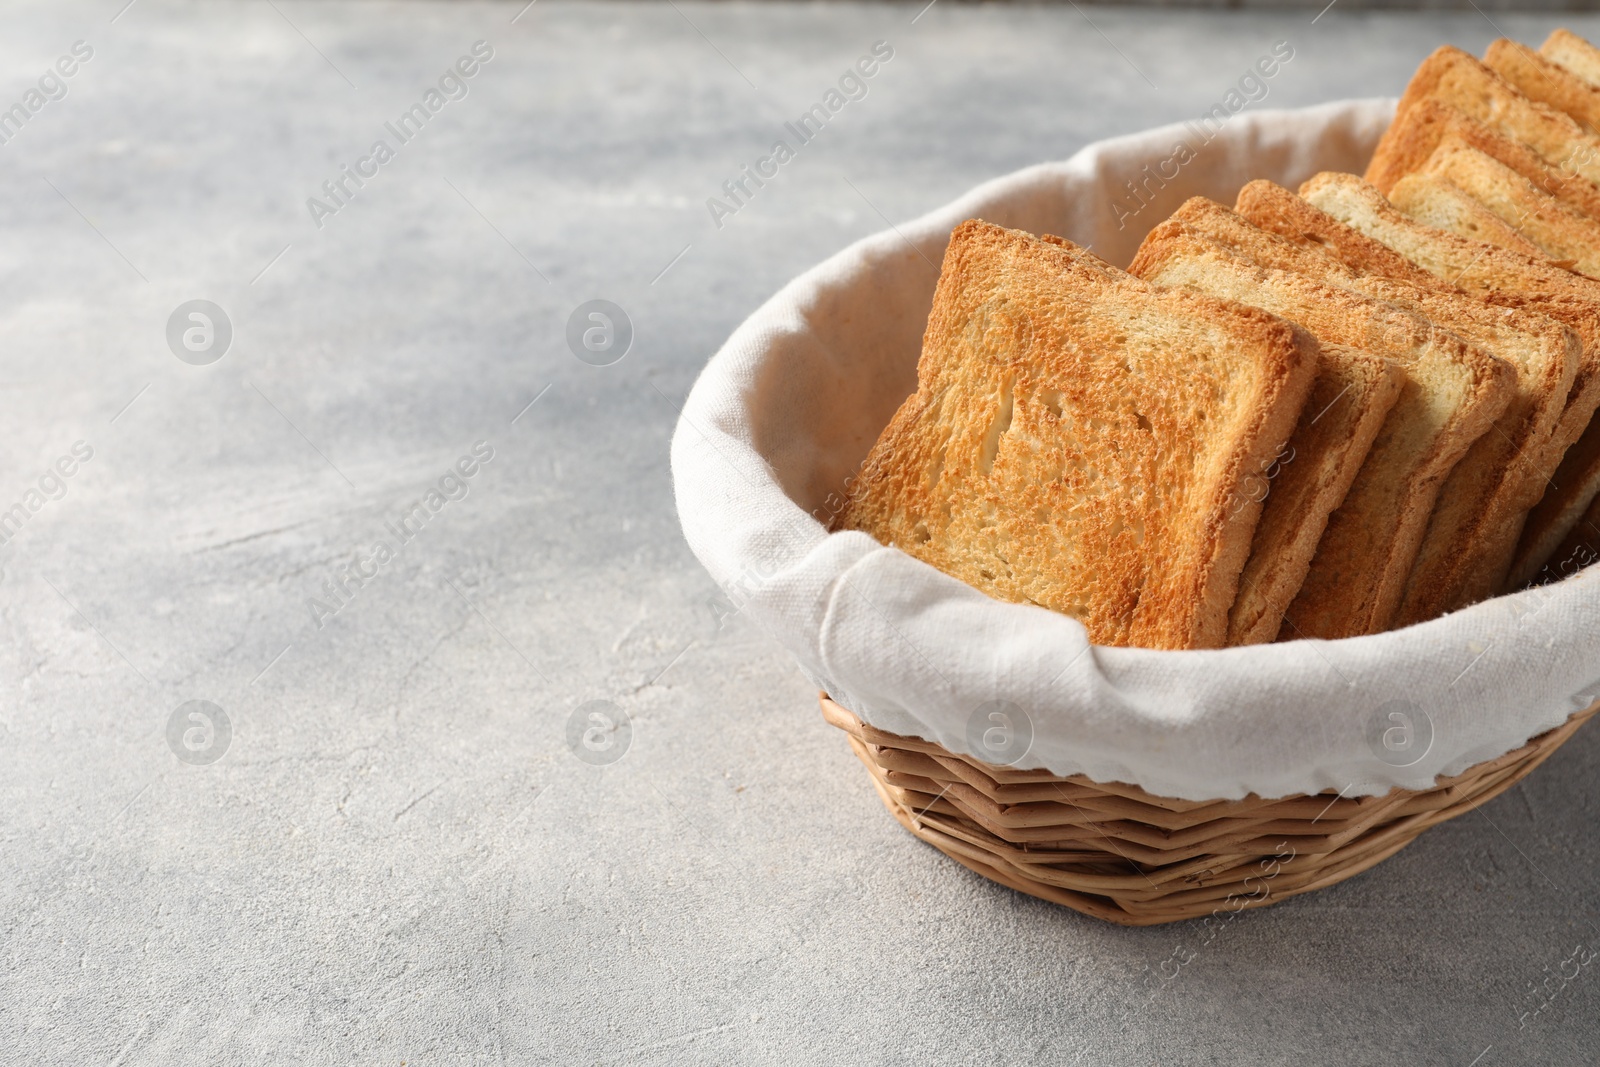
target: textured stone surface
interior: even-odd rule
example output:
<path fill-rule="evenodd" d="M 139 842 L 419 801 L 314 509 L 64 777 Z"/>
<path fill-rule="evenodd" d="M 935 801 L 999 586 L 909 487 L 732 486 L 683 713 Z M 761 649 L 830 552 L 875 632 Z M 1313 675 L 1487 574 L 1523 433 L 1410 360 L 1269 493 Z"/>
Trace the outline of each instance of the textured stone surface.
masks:
<path fill-rule="evenodd" d="M 676 4 L 521 4 L 347 3 L 72 2 L 11 4 L 0 15 L 0 102 L 15 101 L 80 38 L 95 54 L 0 152 L 0 509 L 11 507 L 78 440 L 94 452 L 0 551 L 0 1061 L 9 1064 L 1036 1063 L 1065 1064 L 1592 1064 L 1600 1047 L 1600 968 L 1563 962 L 1600 947 L 1594 880 L 1600 729 L 1579 736 L 1529 782 L 1348 884 L 1212 928 L 1114 929 L 989 885 L 903 834 L 783 653 L 736 616 L 719 621 L 718 596 L 678 536 L 665 454 L 678 400 L 730 328 L 785 280 L 853 239 L 947 201 L 982 179 L 1121 133 L 1198 114 L 1279 38 L 1297 48 L 1267 105 L 1397 92 L 1418 60 L 1442 40 L 1479 50 L 1495 33 L 1482 15 L 1219 14 L 1035 7 Z M 859 100 L 719 231 L 703 202 L 880 38 L 896 51 Z M 304 204 L 480 38 L 494 58 L 319 231 Z M 495 456 L 322 627 L 307 604 L 479 440 Z M 638 331 L 627 358 L 602 368 L 576 360 L 563 340 L 569 312 L 596 296 L 624 306 Z M 207 367 L 179 362 L 165 339 L 168 315 L 192 298 L 217 302 L 233 324 L 231 348 Z M 631 749 L 609 766 L 581 762 L 567 746 L 567 718 L 588 700 L 612 700 L 632 717 Z M 169 717 L 191 699 L 222 707 L 234 734 L 216 763 L 182 763 L 168 743 Z M 1495 14 L 1505 31 L 1539 41 L 1555 19 Z"/>

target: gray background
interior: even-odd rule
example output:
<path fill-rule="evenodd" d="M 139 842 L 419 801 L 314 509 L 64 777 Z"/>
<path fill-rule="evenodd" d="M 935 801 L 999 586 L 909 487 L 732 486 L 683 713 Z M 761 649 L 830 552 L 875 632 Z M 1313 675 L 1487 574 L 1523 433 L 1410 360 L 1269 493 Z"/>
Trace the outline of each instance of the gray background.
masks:
<path fill-rule="evenodd" d="M 651 4 L 494 3 L 178 3 L 75 0 L 0 8 L 0 103 L 13 101 L 78 38 L 96 54 L 0 153 L 0 505 L 9 508 L 78 439 L 95 454 L 0 552 L 0 1061 L 9 1064 L 1037 1063 L 1056 1064 L 1592 1064 L 1600 1053 L 1600 967 L 1563 962 L 1595 950 L 1598 729 L 1581 734 L 1527 783 L 1350 883 L 1224 924 L 1123 931 L 989 885 L 903 833 L 783 652 L 725 607 L 678 534 L 666 458 L 677 402 L 735 324 L 788 278 L 854 239 L 948 201 L 979 181 L 1112 135 L 1197 115 L 1279 38 L 1296 47 L 1265 107 L 1396 92 L 1438 42 L 1479 50 L 1497 33 L 1485 15 L 1228 14 L 1045 7 Z M 703 203 L 879 38 L 896 49 L 869 91 L 719 231 Z M 496 57 L 345 209 L 316 229 L 304 202 L 480 37 Z M 480 439 L 496 456 L 337 616 L 316 627 L 307 600 Z M 563 341 L 571 309 L 596 296 L 619 302 L 638 328 L 627 358 L 603 369 L 576 360 Z M 196 297 L 216 301 L 233 322 L 233 347 L 210 367 L 180 363 L 164 339 L 171 311 Z M 632 748 L 605 767 L 580 762 L 565 740 L 572 709 L 602 698 L 632 716 Z M 225 708 L 234 737 L 217 763 L 181 763 L 165 738 L 174 708 L 200 698 Z M 1505 32 L 1538 43 L 1556 18 L 1495 14 Z"/>

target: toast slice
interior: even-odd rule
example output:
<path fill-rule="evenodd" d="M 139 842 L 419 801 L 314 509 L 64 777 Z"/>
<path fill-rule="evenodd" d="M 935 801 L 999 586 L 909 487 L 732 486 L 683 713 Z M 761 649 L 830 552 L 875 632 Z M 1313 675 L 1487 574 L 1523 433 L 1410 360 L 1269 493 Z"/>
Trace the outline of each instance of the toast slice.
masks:
<path fill-rule="evenodd" d="M 1263 230 L 1274 233 L 1296 244 L 1334 258 L 1359 275 L 1375 275 L 1445 292 L 1462 293 L 1462 289 L 1384 244 L 1345 224 L 1294 193 L 1268 180 L 1259 179 L 1247 183 L 1238 194 L 1234 210 L 1243 219 Z"/>
<path fill-rule="evenodd" d="M 1432 173 L 1424 172 L 1405 176 L 1395 184 L 1389 196 L 1391 203 L 1402 212 L 1427 225 L 1454 233 L 1469 239 L 1491 244 L 1530 256 L 1545 256 L 1544 251 L 1464 190 Z"/>
<path fill-rule="evenodd" d="M 1533 101 L 1469 54 L 1450 46 L 1443 46 L 1430 55 L 1419 67 L 1402 96 L 1397 111 L 1398 117 L 1419 101 L 1430 99 L 1454 106 L 1513 139 L 1523 141 L 1550 166 L 1570 170 L 1594 182 L 1600 182 L 1600 137 L 1587 131 L 1566 113 Z"/>
<path fill-rule="evenodd" d="M 1547 466 L 1552 472 L 1547 479 L 1544 494 L 1528 515 L 1501 591 L 1518 589 L 1538 579 L 1563 542 L 1578 524 L 1600 492 L 1600 420 L 1580 421 L 1583 405 L 1570 403 L 1552 443 L 1563 439 L 1574 442 L 1570 447 L 1547 458 Z M 1600 318 L 1600 313 L 1590 307 L 1581 307 L 1592 318 Z M 1539 308 L 1549 313 L 1559 310 L 1542 301 Z"/>
<path fill-rule="evenodd" d="M 1471 299 L 1409 288 L 1396 292 L 1404 283 L 1371 282 L 1366 288 L 1447 324 L 1467 339 L 1510 364 L 1515 370 L 1515 390 L 1491 431 L 1478 438 L 1445 480 L 1393 625 L 1404 626 L 1422 622 L 1496 594 L 1508 573 L 1528 512 L 1544 494 L 1553 443 L 1583 351 L 1579 335 L 1563 323 L 1530 309 L 1494 308 Z"/>
<path fill-rule="evenodd" d="M 1291 604 L 1304 585 L 1331 515 L 1344 501 L 1403 387 L 1406 375 L 1398 363 L 1375 352 L 1326 342 L 1320 344 L 1318 371 L 1312 391 L 1286 447 L 1258 475 L 1248 489 L 1264 497 L 1262 512 L 1229 618 L 1227 644 L 1231 646 L 1275 641 Z"/>
<path fill-rule="evenodd" d="M 1600 303 L 1569 297 L 1528 296 L 1502 291 L 1487 295 L 1486 302 L 1501 306 L 1532 309 L 1567 324 L 1583 340 L 1584 356 L 1539 471 L 1546 474 L 1542 496 L 1527 515 L 1500 592 L 1519 588 L 1532 578 L 1600 491 L 1600 422 L 1592 418 L 1600 407 L 1600 369 L 1594 356 L 1600 349 Z"/>
<path fill-rule="evenodd" d="M 1232 502 L 1235 510 L 1252 501 L 1261 503 L 1261 511 L 1229 619 L 1227 646 L 1274 641 L 1285 611 L 1301 585 L 1330 513 L 1342 500 L 1386 414 L 1398 396 L 1403 375 L 1393 362 L 1375 354 L 1341 346 L 1319 344 L 1317 375 L 1293 434 L 1270 463 L 1246 477 L 1245 493 Z M 1039 239 L 1061 248 L 1112 280 L 1139 280 L 1058 235 L 1042 234 Z M 1298 455 L 1313 457 L 1290 469 Z"/>
<path fill-rule="evenodd" d="M 1375 241 L 1442 280 L 1479 297 L 1499 291 L 1546 296 L 1567 296 L 1600 301 L 1600 281 L 1569 270 L 1543 256 L 1534 257 L 1486 245 L 1417 222 L 1395 208 L 1373 187 L 1355 175 L 1323 172 L 1303 183 L 1298 196 L 1328 218 L 1344 225 L 1320 233 L 1318 243 L 1345 260 L 1344 249 L 1349 246 L 1354 254 L 1374 259 L 1366 247 Z M 1269 216 L 1267 223 L 1257 223 L 1279 232 Z M 1302 218 L 1297 221 L 1302 227 L 1317 220 Z"/>
<path fill-rule="evenodd" d="M 1592 218 L 1600 218 L 1600 188 L 1584 177 L 1552 167 L 1524 144 L 1511 139 L 1455 107 L 1431 99 L 1419 101 L 1395 119 L 1381 139 L 1364 178 L 1387 197 L 1400 177 L 1423 170 L 1436 151 L 1465 147 L 1476 149 L 1494 158 L 1570 208 Z"/>
<path fill-rule="evenodd" d="M 1272 642 L 1277 637 L 1289 605 L 1302 586 L 1331 513 L 1342 503 L 1387 415 L 1400 395 L 1405 373 L 1394 361 L 1371 351 L 1322 342 L 1315 382 L 1293 433 L 1275 459 L 1247 481 L 1248 496 L 1262 500 L 1262 510 L 1229 619 L 1227 646 Z M 1173 218 L 1181 218 L 1204 205 L 1225 210 L 1203 198 L 1193 198 Z M 1045 234 L 1041 239 L 1068 247 L 1081 256 L 1092 256 L 1060 238 Z"/>
<path fill-rule="evenodd" d="M 904 402 L 871 451 L 836 526 L 864 531 L 998 598 L 1059 610 L 1082 621 L 1094 643 L 1170 649 L 1220 647 L 1261 506 L 1246 498 L 1246 479 L 1272 458 L 1297 421 L 1316 372 L 1316 343 L 1303 332 L 1266 312 L 1185 292 L 1168 292 L 1100 270 L 1091 262 L 1022 232 L 970 219 L 952 232 L 924 339 L 916 392 Z"/>
<path fill-rule="evenodd" d="M 1552 32 L 1540 48 L 1540 54 L 1588 84 L 1600 87 L 1600 51 L 1585 39 L 1563 28 L 1558 28 Z"/>
<path fill-rule="evenodd" d="M 1442 179 L 1494 214 L 1496 218 L 1515 230 L 1521 243 L 1534 245 L 1533 253 L 1559 260 L 1592 277 L 1600 276 L 1600 223 L 1570 208 L 1494 158 L 1474 148 L 1442 148 L 1431 157 L 1422 175 Z M 1420 218 L 1395 196 L 1390 198 L 1401 210 Z M 1520 251 L 1528 250 L 1498 241 L 1491 242 Z M 1439 227 L 1471 237 L 1454 226 Z"/>
<path fill-rule="evenodd" d="M 1530 99 L 1561 111 L 1575 119 L 1591 133 L 1600 131 L 1600 89 L 1587 83 L 1558 64 L 1518 42 L 1503 38 L 1492 41 L 1485 54 L 1484 64 Z"/>
<path fill-rule="evenodd" d="M 1398 626 L 1432 617 L 1495 592 L 1510 565 L 1524 516 L 1545 487 L 1542 467 L 1581 356 L 1580 337 L 1560 322 L 1528 309 L 1494 308 L 1472 297 L 1353 271 L 1321 249 L 1302 246 L 1259 228 L 1222 206 L 1196 198 L 1174 215 L 1199 232 L 1264 265 L 1295 271 L 1319 281 L 1403 306 L 1449 328 L 1480 348 L 1510 364 L 1516 373 L 1515 393 L 1491 431 L 1479 437 L 1446 479 L 1415 560 L 1395 622 Z"/>
<path fill-rule="evenodd" d="M 1323 341 L 1316 381 L 1298 425 L 1278 460 L 1259 475 L 1256 488 L 1265 501 L 1249 559 L 1242 574 L 1238 596 L 1230 613 L 1228 645 L 1267 643 L 1276 639 L 1288 608 L 1303 585 L 1331 514 L 1342 504 L 1406 379 L 1403 369 L 1391 358 L 1363 349 Z M 1213 202 L 1197 196 L 1184 204 L 1171 221 L 1237 251 L 1221 234 L 1225 227 L 1211 223 L 1214 213 L 1229 216 L 1242 227 L 1248 225 Z"/>
<path fill-rule="evenodd" d="M 1394 209 L 1373 187 L 1352 175 L 1323 172 L 1301 186 L 1302 200 L 1318 211 L 1280 210 L 1281 198 L 1262 196 L 1258 187 L 1246 215 L 1258 224 L 1293 238 L 1300 235 L 1331 251 L 1349 265 L 1386 265 L 1406 256 L 1440 280 L 1455 284 L 1495 305 L 1532 308 L 1570 326 L 1580 337 L 1584 351 L 1561 417 L 1540 469 L 1547 480 L 1580 436 L 1600 432 L 1600 427 L 1589 428 L 1600 399 L 1600 322 L 1594 314 L 1600 307 L 1600 282 L 1551 263 L 1478 243 L 1418 223 Z M 1587 497 L 1563 509 L 1537 509 L 1527 520 L 1510 573 L 1535 572 L 1546 558 L 1533 554 L 1537 545 L 1553 549 L 1588 505 Z"/>
<path fill-rule="evenodd" d="M 1402 387 L 1345 499 L 1330 517 L 1305 582 L 1289 608 L 1280 636 L 1345 637 L 1386 630 L 1399 601 L 1442 481 L 1471 445 L 1494 422 L 1511 398 L 1512 368 L 1406 309 L 1287 271 L 1263 267 L 1190 230 L 1181 220 L 1168 220 L 1148 235 L 1129 271 L 1157 284 L 1191 287 L 1210 294 L 1252 303 L 1299 323 L 1326 343 L 1368 347 L 1395 360 L 1406 373 Z"/>

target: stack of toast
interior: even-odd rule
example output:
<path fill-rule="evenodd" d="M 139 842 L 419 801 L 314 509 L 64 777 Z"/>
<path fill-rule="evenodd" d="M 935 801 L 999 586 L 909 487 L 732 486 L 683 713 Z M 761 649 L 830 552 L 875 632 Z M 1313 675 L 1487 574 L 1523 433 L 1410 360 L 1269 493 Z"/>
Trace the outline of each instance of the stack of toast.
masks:
<path fill-rule="evenodd" d="M 1196 197 L 1150 231 L 1126 272 L 1066 240 L 967 221 L 952 233 L 924 339 L 917 385 L 873 447 L 833 528 L 862 530 L 1002 600 L 1034 604 L 1078 618 L 1096 644 L 1182 649 L 1369 634 L 1424 621 L 1505 591 L 1566 576 L 1600 555 L 1600 185 L 1600 49 L 1561 29 L 1538 50 L 1497 40 L 1482 59 L 1441 47 L 1418 68 L 1364 177 L 1323 172 L 1292 191 L 1263 180 L 1244 186 L 1232 208 Z"/>

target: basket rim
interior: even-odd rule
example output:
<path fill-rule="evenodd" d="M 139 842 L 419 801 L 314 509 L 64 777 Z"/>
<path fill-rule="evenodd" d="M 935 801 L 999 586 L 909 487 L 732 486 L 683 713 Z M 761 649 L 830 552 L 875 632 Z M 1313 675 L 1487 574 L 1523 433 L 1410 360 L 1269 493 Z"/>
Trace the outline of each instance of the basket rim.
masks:
<path fill-rule="evenodd" d="M 1537 752 L 1545 759 L 1600 710 L 1600 700 L 1570 715 L 1565 721 L 1528 739 L 1523 745 L 1498 756 L 1486 758 L 1455 774 L 1438 776 L 1430 787 L 1393 787 L 1384 794 L 1355 795 L 1333 790 L 1266 797 L 1252 793 L 1240 798 L 1218 797 L 1200 800 L 1156 795 L 1131 782 L 1100 781 L 1083 774 L 1058 775 L 1044 768 L 1019 768 L 988 763 L 975 756 L 953 751 L 919 736 L 895 734 L 875 727 L 819 689 L 818 698 L 824 720 L 864 745 L 939 755 L 960 762 L 989 777 L 994 794 L 1010 785 L 1044 783 L 1067 783 L 1093 787 L 1126 800 L 1188 816 L 1222 806 L 1242 811 L 1299 800 L 1318 802 L 1325 796 L 1351 808 L 1368 807 L 1451 787 L 1516 765 Z"/>

